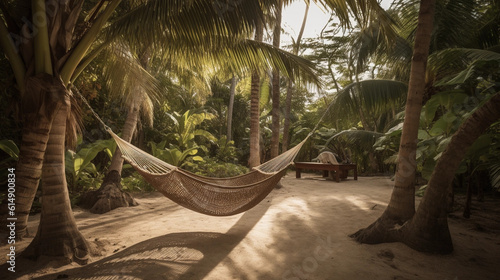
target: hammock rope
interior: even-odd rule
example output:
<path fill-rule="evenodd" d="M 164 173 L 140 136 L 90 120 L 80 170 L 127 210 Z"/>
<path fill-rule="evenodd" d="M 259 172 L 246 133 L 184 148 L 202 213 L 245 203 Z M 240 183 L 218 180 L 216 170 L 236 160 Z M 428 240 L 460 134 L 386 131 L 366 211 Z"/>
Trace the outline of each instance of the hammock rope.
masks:
<path fill-rule="evenodd" d="M 72 87 L 109 134 L 113 137 L 125 160 L 130 163 L 141 176 L 158 191 L 171 200 L 187 208 L 200 213 L 216 216 L 225 216 L 237 214 L 250 209 L 259 203 L 271 192 L 286 173 L 287 168 L 291 165 L 303 145 L 314 132 L 318 125 L 308 134 L 306 138 L 293 148 L 270 160 L 254 168 L 248 174 L 226 178 L 217 178 L 201 176 L 181 169 L 176 166 L 167 163 L 147 153 L 122 139 L 112 131 L 92 108 L 76 87 Z M 330 107 L 330 105 L 320 119 L 319 124 Z"/>

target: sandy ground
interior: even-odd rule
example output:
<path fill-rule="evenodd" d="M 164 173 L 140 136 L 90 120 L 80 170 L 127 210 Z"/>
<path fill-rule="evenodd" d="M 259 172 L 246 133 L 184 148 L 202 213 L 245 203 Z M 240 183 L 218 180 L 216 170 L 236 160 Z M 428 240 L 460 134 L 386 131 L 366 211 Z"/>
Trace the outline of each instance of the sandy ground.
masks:
<path fill-rule="evenodd" d="M 157 193 L 141 194 L 136 195 L 139 207 L 116 209 L 104 215 L 96 215 L 75 208 L 75 217 L 83 235 L 98 248 L 101 256 L 95 256 L 90 263 L 84 266 L 74 264 L 53 268 L 40 268 L 40 262 L 18 261 L 15 273 L 7 271 L 5 265 L 1 266 L 0 278 L 25 279 L 278 279 L 500 279 L 500 227 L 498 210 L 490 216 L 474 207 L 471 219 L 463 219 L 459 210 L 451 215 L 449 221 L 455 249 L 451 255 L 430 255 L 417 252 L 399 243 L 373 245 L 359 244 L 347 236 L 373 222 L 386 207 L 393 186 L 389 179 L 378 177 L 360 177 L 358 181 L 351 179 L 337 183 L 314 174 L 303 174 L 303 179 L 296 179 L 291 172 L 282 181 L 283 188 L 275 190 L 257 206 L 245 213 L 229 217 L 213 217 L 202 215 L 180 207 Z M 35 232 L 39 215 L 30 218 L 31 232 Z M 22 250 L 31 239 L 18 243 L 18 250 Z M 7 247 L 1 246 L 1 253 L 5 258 Z M 500 205 L 497 201 L 490 201 L 490 205 Z M 48 262 L 50 267 L 57 264 Z"/>

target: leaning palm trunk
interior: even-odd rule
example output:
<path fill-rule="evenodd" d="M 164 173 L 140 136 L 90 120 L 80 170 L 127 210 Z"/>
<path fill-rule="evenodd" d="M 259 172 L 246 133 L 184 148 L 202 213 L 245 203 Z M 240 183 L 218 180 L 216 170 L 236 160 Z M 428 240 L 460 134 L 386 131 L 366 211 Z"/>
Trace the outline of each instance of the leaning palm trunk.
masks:
<path fill-rule="evenodd" d="M 123 167 L 124 160 L 120 149 L 116 149 L 111 161 L 109 169 L 99 189 L 90 191 L 84 194 L 81 199 L 81 206 L 88 209 L 93 213 L 100 214 L 106 213 L 118 207 L 125 207 L 139 205 L 130 194 L 126 192 L 124 192 L 121 183 L 121 174 Z M 139 110 L 144 97 L 142 95 L 141 89 L 137 87 L 136 92 L 140 93 L 134 96 L 127 114 L 126 120 L 122 132 L 122 139 L 128 142 L 131 141 L 135 131 L 139 117 Z"/>
<path fill-rule="evenodd" d="M 429 182 L 424 196 L 414 217 L 406 224 L 401 229 L 401 233 L 402 241 L 409 246 L 417 250 L 421 251 L 437 253 L 449 253 L 453 251 L 453 247 L 447 221 L 447 206 L 448 190 L 452 183 L 456 171 L 465 155 L 467 150 L 474 142 L 489 126 L 500 118 L 500 93 L 498 93 L 478 109 L 464 122 L 453 136 L 450 142 L 437 163 Z"/>
<path fill-rule="evenodd" d="M 34 257 L 45 256 L 52 256 L 63 257 L 69 261 L 86 262 L 90 253 L 89 245 L 85 239 L 78 230 L 76 224 L 71 207 L 65 174 L 65 144 L 66 124 L 70 106 L 69 98 L 66 94 L 61 101 L 57 103 L 43 163 L 42 190 L 42 209 L 39 227 L 37 234 L 23 254 Z"/>
<path fill-rule="evenodd" d="M 129 108 L 124 126 L 122 132 L 121 138 L 130 143 L 135 132 L 139 117 L 140 106 L 142 102 L 141 94 L 138 94 L 131 103 L 132 103 Z M 123 166 L 124 159 L 122 157 L 121 150 L 117 149 L 112 159 L 109 169 L 109 171 L 116 171 L 120 176 Z M 137 90 L 140 91 L 140 89 Z"/>
<path fill-rule="evenodd" d="M 433 25 L 435 0 L 421 0 L 418 22 L 415 38 L 415 43 L 412 60 L 407 100 L 405 110 L 405 116 L 400 143 L 394 189 L 393 190 L 390 201 L 386 209 L 379 219 L 367 228 L 360 230 L 351 236 L 361 243 L 378 243 L 395 241 L 393 228 L 397 224 L 402 224 L 413 217 L 415 210 L 415 189 L 414 184 L 416 168 L 416 159 L 417 137 L 424 92 L 425 90 L 425 80 L 426 64 L 429 51 L 430 42 Z"/>

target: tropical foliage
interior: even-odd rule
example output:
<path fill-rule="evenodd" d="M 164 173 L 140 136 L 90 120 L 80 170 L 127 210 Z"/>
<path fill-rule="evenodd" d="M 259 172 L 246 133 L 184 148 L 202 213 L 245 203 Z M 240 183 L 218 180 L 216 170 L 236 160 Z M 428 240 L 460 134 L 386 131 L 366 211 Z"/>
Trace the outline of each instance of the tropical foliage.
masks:
<path fill-rule="evenodd" d="M 62 209 L 46 204 L 47 211 L 69 213 L 66 196 L 67 190 L 73 198 L 83 191 L 97 188 L 108 171 L 116 148 L 94 116 L 94 110 L 113 131 L 120 131 L 138 147 L 171 164 L 205 176 L 226 177 L 246 173 L 250 157 L 254 165 L 274 157 L 277 150 L 284 150 L 297 144 L 316 128 L 309 142 L 305 144 L 297 160 L 308 161 L 324 150 L 331 150 L 347 161 L 357 162 L 361 173 L 396 173 L 406 109 L 411 101 L 407 99 L 420 1 L 395 1 L 389 11 L 383 11 L 376 1 L 315 1 L 334 15 L 319 38 L 303 39 L 299 36 L 292 45 L 281 48 L 272 45 L 266 38 L 280 33 L 279 10 L 291 1 L 239 1 L 229 9 L 220 6 L 223 1 L 65 1 L 54 14 L 46 11 L 45 1 L 3 1 L 0 5 L 0 31 L 3 55 L 0 61 L 2 138 L 9 139 L 0 141 L 1 156 L 0 169 L 18 164 L 18 176 L 29 179 L 18 188 L 27 192 L 26 201 L 20 201 L 20 231 L 25 231 L 27 218 L 47 158 L 57 158 L 59 182 L 42 181 L 44 195 L 60 194 Z M 430 40 L 429 56 L 423 82 L 422 109 L 416 122 L 415 163 L 418 176 L 427 182 L 455 133 L 472 114 L 500 93 L 500 7 L 498 1 L 437 0 L 435 21 Z M 456 171 L 457 181 L 486 178 L 485 189 L 500 190 L 500 124 L 496 121 L 474 142 Z M 125 190 L 142 191 L 153 190 L 133 170 L 125 166 L 122 180 Z M 28 21 L 38 15 L 48 22 L 27 37 Z M 68 254 L 72 250 L 88 251 L 85 241 L 81 238 L 71 250 L 47 251 L 54 255 Z M 47 239 L 40 237 L 35 245 L 34 252 L 45 252 Z M 70 233 L 60 238 L 78 239 L 77 228 L 73 225 Z M 66 19 L 65 29 L 55 28 L 54 21 Z M 257 26 L 269 27 L 254 40 Z M 92 109 L 87 108 L 78 93 L 88 100 Z M 38 147 L 31 145 L 30 139 L 37 139 Z"/>

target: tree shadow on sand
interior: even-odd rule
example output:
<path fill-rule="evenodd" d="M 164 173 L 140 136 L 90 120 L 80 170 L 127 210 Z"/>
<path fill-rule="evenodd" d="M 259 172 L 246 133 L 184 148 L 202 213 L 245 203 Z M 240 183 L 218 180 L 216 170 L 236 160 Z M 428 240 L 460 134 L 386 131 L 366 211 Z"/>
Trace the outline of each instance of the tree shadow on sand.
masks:
<path fill-rule="evenodd" d="M 143 241 L 108 257 L 82 267 L 67 270 L 54 274 L 42 276 L 34 279 L 146 279 L 191 279 L 196 278 L 201 279 L 209 273 L 240 243 L 266 212 L 271 203 L 262 203 L 251 210 L 247 211 L 227 233 L 207 232 L 189 232 L 173 233 Z"/>

